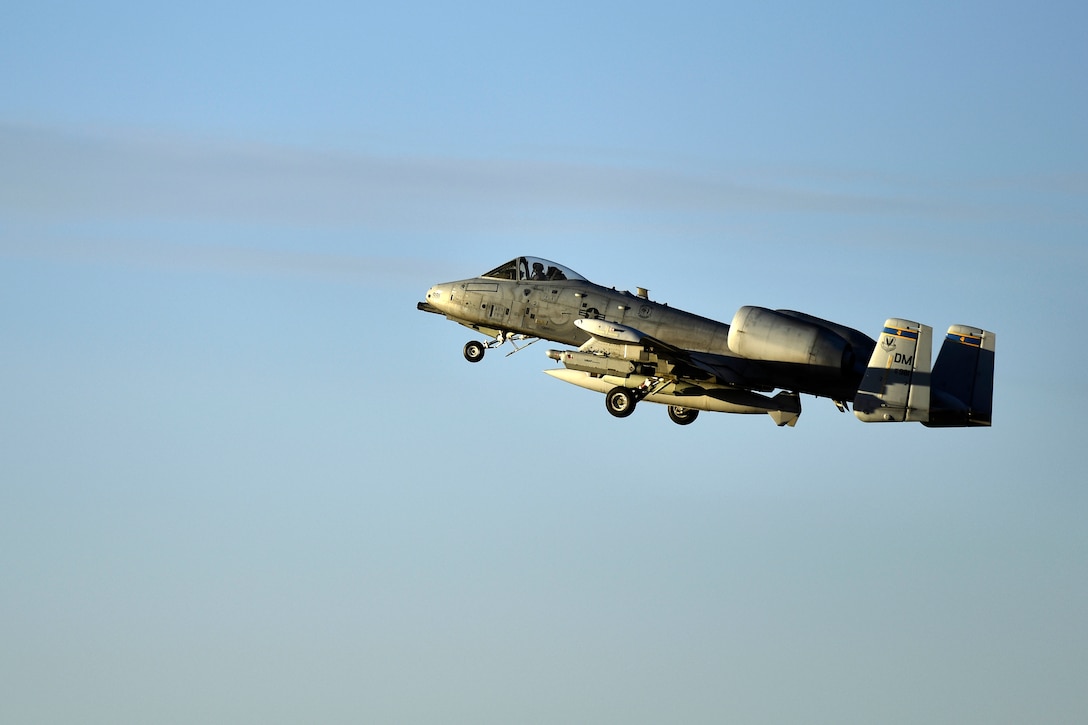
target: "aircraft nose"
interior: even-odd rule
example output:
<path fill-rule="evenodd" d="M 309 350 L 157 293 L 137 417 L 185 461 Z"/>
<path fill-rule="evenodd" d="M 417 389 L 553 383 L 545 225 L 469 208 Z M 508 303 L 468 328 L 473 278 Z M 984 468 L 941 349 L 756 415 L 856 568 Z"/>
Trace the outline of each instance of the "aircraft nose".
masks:
<path fill-rule="evenodd" d="M 416 306 L 426 311 L 438 311 L 443 310 L 450 300 L 449 285 L 443 285 L 439 284 L 429 288 L 426 294 L 425 301 Z"/>

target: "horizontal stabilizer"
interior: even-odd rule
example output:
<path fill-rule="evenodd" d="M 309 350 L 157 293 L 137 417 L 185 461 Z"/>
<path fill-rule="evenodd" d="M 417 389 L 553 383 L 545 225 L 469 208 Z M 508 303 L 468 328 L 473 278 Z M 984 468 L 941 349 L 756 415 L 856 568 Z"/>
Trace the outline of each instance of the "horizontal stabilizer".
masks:
<path fill-rule="evenodd" d="M 932 409 L 928 420 L 924 424 L 930 427 L 970 427 L 991 425 L 996 334 L 982 329 L 961 325 L 954 325 L 949 328 L 932 372 Z"/>

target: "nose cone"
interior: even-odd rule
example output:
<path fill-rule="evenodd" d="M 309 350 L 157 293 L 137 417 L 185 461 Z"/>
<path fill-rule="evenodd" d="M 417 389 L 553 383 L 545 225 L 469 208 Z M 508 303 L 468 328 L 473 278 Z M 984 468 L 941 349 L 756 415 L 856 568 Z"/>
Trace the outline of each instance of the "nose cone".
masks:
<path fill-rule="evenodd" d="M 435 285 L 428 290 L 424 302 L 418 303 L 417 308 L 424 311 L 443 313 L 450 307 L 451 301 L 452 285 L 447 283 Z"/>

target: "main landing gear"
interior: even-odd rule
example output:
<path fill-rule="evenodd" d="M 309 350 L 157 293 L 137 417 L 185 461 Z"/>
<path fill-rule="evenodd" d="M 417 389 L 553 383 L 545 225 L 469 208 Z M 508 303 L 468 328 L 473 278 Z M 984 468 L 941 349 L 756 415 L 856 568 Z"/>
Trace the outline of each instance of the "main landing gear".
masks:
<path fill-rule="evenodd" d="M 689 425 L 695 421 L 699 414 L 699 409 L 668 405 L 668 415 L 672 421 L 679 425 Z"/>
<path fill-rule="evenodd" d="M 605 396 L 605 407 L 610 414 L 618 418 L 626 418 L 633 413 L 637 404 L 650 391 L 645 391 L 618 386 L 608 391 Z M 668 414 L 671 420 L 679 425 L 688 425 L 695 421 L 699 413 L 698 409 L 672 405 L 668 405 Z"/>
<path fill-rule="evenodd" d="M 473 364 L 482 360 L 487 349 L 491 349 L 499 347 L 509 340 L 515 349 L 506 355 L 508 356 L 537 341 L 535 339 L 519 348 L 515 341 L 529 339 L 529 335 L 501 332 L 493 339 L 485 343 L 480 341 L 472 340 L 466 343 L 463 349 L 464 358 Z"/>
<path fill-rule="evenodd" d="M 622 386 L 618 386 L 607 392 L 605 398 L 605 402 L 606 408 L 610 414 L 618 418 L 623 418 L 627 417 L 633 413 L 639 398 L 634 390 Z"/>

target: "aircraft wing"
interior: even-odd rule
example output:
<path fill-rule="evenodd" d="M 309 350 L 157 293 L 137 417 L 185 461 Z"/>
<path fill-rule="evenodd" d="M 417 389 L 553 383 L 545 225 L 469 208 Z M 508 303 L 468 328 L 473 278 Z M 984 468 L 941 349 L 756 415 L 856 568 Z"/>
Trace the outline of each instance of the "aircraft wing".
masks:
<path fill-rule="evenodd" d="M 574 324 L 592 337 L 581 349 L 586 352 L 601 352 L 629 359 L 645 350 L 673 369 L 671 373 L 679 377 L 703 381 L 713 381 L 723 385 L 751 387 L 745 383 L 745 377 L 739 368 L 745 361 L 711 353 L 694 352 L 667 343 L 626 325 L 599 320 L 579 319 Z M 637 352 L 625 349 L 634 344 L 640 348 Z"/>
<path fill-rule="evenodd" d="M 709 353 L 694 353 L 685 351 L 678 348 L 672 348 L 668 357 L 674 356 L 679 366 L 706 373 L 721 384 L 743 387 L 752 387 L 745 382 L 745 377 L 737 369 L 738 363 L 744 363 L 737 359 Z M 698 377 L 693 374 L 689 377 Z"/>

